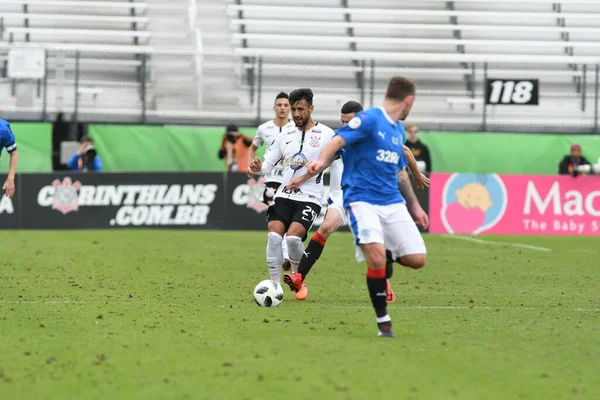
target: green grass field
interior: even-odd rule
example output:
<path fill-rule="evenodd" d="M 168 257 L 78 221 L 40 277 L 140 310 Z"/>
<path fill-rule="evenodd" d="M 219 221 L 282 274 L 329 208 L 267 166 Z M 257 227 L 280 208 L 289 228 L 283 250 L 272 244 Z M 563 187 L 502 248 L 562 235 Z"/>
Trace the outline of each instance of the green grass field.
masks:
<path fill-rule="evenodd" d="M 334 234 L 308 280 L 310 293 L 306 302 L 297 302 L 288 290 L 280 308 L 268 309 L 256 307 L 251 294 L 255 284 L 269 276 L 264 261 L 266 234 L 258 232 L 132 231 L 0 232 L 5 259 L 0 264 L 0 399 L 259 399 L 600 399 L 600 309 L 599 250 L 597 238 L 482 237 L 486 240 L 513 242 L 549 248 L 549 252 L 498 244 L 473 243 L 440 236 L 428 236 L 429 265 L 418 272 L 397 268 L 392 281 L 398 300 L 389 308 L 397 335 L 396 339 L 379 339 L 365 284 L 365 267 L 354 261 L 350 234 Z"/>

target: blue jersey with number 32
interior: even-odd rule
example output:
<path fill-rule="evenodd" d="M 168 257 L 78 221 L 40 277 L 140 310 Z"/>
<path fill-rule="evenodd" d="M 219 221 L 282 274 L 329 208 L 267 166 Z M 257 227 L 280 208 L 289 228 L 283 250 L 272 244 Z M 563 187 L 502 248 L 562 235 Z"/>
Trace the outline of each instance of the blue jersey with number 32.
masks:
<path fill-rule="evenodd" d="M 344 167 L 342 182 L 344 205 L 347 208 L 351 202 L 365 202 L 376 205 L 386 205 L 405 202 L 398 189 L 397 173 L 408 165 L 403 150 L 403 146 L 406 136 L 402 123 L 395 123 L 382 107 L 376 107 L 357 114 L 348 124 L 337 131 L 346 143 L 343 159 Z"/>

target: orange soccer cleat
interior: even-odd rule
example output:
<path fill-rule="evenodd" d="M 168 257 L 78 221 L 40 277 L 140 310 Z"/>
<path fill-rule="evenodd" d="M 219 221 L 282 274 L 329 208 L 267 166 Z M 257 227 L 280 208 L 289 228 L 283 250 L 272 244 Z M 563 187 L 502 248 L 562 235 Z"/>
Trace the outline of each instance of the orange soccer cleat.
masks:
<path fill-rule="evenodd" d="M 386 302 L 389 303 L 393 303 L 396 301 L 396 297 L 390 283 L 389 279 L 385 281 L 387 282 L 387 284 L 386 293 L 387 291 Z"/>
<path fill-rule="evenodd" d="M 293 273 L 292 275 L 286 274 L 283 277 L 283 281 L 289 286 L 291 291 L 293 292 L 296 299 L 300 301 L 305 300 L 308 294 L 308 290 L 301 274 L 299 273 Z"/>

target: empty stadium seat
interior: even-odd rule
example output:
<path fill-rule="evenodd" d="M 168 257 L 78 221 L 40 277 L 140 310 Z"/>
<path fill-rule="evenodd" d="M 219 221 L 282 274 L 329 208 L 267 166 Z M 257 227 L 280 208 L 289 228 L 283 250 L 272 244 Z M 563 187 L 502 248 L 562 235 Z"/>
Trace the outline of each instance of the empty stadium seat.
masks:
<path fill-rule="evenodd" d="M 320 106 L 325 114 L 334 116 L 341 99 L 362 99 L 368 102 L 373 94 L 377 103 L 390 75 L 404 74 L 414 79 L 417 84 L 421 107 L 414 108 L 413 117 L 434 120 L 481 120 L 483 92 L 483 75 L 507 78 L 538 78 L 543 82 L 542 103 L 536 108 L 493 109 L 487 116 L 494 122 L 506 117 L 521 120 L 555 116 L 558 110 L 570 110 L 575 118 L 590 119 L 590 106 L 585 111 L 577 99 L 590 96 L 584 90 L 594 78 L 593 68 L 582 71 L 581 65 L 553 62 L 566 56 L 600 56 L 600 3 L 592 0 L 563 3 L 550 0 L 510 0 L 505 2 L 464 0 L 454 1 L 427 0 L 419 2 L 400 2 L 389 0 L 312 1 L 308 0 L 285 5 L 275 0 L 244 0 L 228 6 L 232 42 L 238 54 L 247 60 L 252 54 L 260 54 L 262 59 L 261 77 L 267 97 L 279 89 L 312 85 L 325 100 Z M 473 55 L 467 63 L 454 55 Z M 256 70 L 246 61 L 246 69 Z M 484 73 L 485 60 L 490 60 Z M 525 63 L 516 63 L 522 57 Z"/>

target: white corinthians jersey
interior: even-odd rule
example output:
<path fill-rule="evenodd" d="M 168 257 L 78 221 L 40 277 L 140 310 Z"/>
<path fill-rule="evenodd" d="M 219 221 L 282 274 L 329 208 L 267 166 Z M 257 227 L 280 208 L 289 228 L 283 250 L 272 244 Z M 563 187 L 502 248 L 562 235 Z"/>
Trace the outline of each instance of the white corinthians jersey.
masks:
<path fill-rule="evenodd" d="M 253 140 L 253 144 L 258 147 L 261 147 L 265 143 L 267 153 L 279 135 L 285 135 L 288 131 L 296 129 L 295 124 L 292 120 L 286 125 L 282 127 L 279 127 L 271 120 L 264 123 L 258 127 L 256 134 Z M 265 182 L 272 182 L 281 183 L 283 178 L 283 168 L 280 161 L 280 163 L 276 164 L 270 174 L 265 177 Z"/>
<path fill-rule="evenodd" d="M 301 202 L 309 202 L 321 205 L 324 192 L 323 185 L 322 173 L 311 178 L 294 190 L 288 191 L 285 187 L 291 179 L 301 177 L 307 173 L 307 165 L 311 162 L 317 161 L 322 150 L 335 134 L 333 130 L 323 124 L 317 123 L 313 128 L 307 131 L 302 131 L 296 127 L 285 134 L 280 135 L 265 156 L 265 161 L 262 168 L 262 173 L 268 174 L 274 166 L 283 158 L 283 177 L 282 184 L 275 194 L 274 199 L 285 198 Z"/>

